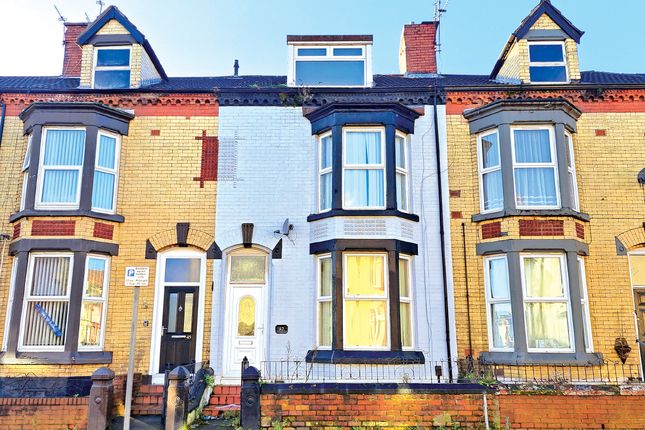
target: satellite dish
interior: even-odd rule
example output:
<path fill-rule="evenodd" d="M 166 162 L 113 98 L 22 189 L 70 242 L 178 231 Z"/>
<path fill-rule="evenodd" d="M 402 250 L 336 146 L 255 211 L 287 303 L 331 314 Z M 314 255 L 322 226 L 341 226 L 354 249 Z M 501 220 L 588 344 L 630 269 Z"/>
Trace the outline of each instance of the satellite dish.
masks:
<path fill-rule="evenodd" d="M 279 234 L 288 235 L 291 230 L 293 229 L 293 225 L 289 223 L 289 219 L 287 217 L 284 222 Z"/>

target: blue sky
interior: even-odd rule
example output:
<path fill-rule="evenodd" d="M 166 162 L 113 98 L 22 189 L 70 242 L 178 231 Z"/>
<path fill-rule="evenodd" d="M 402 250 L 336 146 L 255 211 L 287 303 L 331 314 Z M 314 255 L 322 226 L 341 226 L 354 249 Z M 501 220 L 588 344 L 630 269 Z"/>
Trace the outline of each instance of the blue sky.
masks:
<path fill-rule="evenodd" d="M 240 74 L 286 74 L 286 34 L 374 34 L 374 73 L 398 73 L 398 49 L 402 26 L 407 23 L 434 19 L 433 0 L 143 0 L 106 0 L 106 4 L 116 4 L 146 36 L 170 76 L 211 76 L 232 74 L 233 59 L 240 59 Z M 92 19 L 99 13 L 95 0 L 0 0 L 0 75 L 59 75 L 62 67 L 62 26 L 52 4 L 57 5 L 65 17 L 72 21 L 84 21 L 86 11 Z M 441 25 L 442 50 L 439 60 L 440 71 L 444 73 L 488 74 L 510 34 L 539 0 L 449 0 Z M 554 4 L 577 26 L 585 31 L 580 48 L 581 69 L 637 73 L 645 73 L 645 0 L 552 0 Z"/>

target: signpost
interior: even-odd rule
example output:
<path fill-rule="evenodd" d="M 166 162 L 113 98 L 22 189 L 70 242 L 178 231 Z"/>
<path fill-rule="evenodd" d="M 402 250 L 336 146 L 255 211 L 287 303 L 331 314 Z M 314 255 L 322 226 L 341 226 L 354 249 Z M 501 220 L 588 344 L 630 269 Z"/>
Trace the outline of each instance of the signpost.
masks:
<path fill-rule="evenodd" d="M 139 291 L 141 286 L 147 286 L 149 277 L 149 267 L 126 267 L 125 272 L 125 286 L 130 286 L 134 287 L 134 293 L 132 309 L 131 335 L 129 353 L 128 369 L 127 376 L 126 391 L 124 425 L 123 430 L 130 430 L 130 423 L 133 383 L 136 337 L 136 331 L 138 320 L 138 313 Z"/>

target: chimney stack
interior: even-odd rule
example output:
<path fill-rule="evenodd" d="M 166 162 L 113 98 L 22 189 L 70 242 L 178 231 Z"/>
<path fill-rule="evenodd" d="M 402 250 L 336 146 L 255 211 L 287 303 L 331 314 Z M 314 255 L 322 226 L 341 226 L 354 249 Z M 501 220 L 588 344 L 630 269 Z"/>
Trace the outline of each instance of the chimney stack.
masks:
<path fill-rule="evenodd" d="M 64 23 L 65 27 L 64 42 L 63 40 L 64 50 L 63 68 L 62 75 L 64 77 L 80 77 L 81 71 L 82 49 L 77 43 L 77 38 L 87 27 L 89 23 L 68 23 Z"/>
<path fill-rule="evenodd" d="M 407 75 L 412 74 L 437 74 L 436 53 L 436 35 L 438 24 L 435 20 L 418 24 L 411 23 L 404 26 L 400 44 L 399 61 L 400 72 Z"/>

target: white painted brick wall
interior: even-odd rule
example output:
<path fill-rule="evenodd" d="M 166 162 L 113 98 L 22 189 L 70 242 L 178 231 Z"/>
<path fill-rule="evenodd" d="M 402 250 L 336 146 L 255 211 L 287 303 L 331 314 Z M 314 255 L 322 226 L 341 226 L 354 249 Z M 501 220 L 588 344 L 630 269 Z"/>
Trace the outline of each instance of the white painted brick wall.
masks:
<path fill-rule="evenodd" d="M 217 188 L 216 240 L 224 252 L 230 245 L 241 244 L 241 223 L 254 222 L 254 240 L 271 249 L 278 240 L 273 233 L 287 217 L 295 228 L 288 239 L 283 239 L 283 259 L 272 261 L 270 269 L 268 316 L 265 334 L 267 338 L 265 360 L 291 358 L 303 359 L 307 351 L 315 346 L 315 262 L 309 251 L 310 226 L 305 219 L 315 208 L 316 166 L 315 138 L 311 136 L 310 122 L 302 116 L 301 108 L 277 107 L 221 107 L 219 113 L 219 180 Z M 426 114 L 417 120 L 411 143 L 411 157 L 412 209 L 421 217 L 419 253 L 414 262 L 415 336 L 416 348 L 426 352 L 426 360 L 446 360 L 438 217 L 437 186 L 432 106 L 425 106 Z M 214 265 L 213 320 L 211 338 L 211 363 L 217 374 L 221 374 L 224 328 L 225 260 L 215 260 Z M 289 325 L 288 335 L 278 335 L 273 331 L 276 324 Z M 441 137 L 445 140 L 445 110 L 440 108 Z M 444 181 L 445 195 L 448 188 Z"/>

